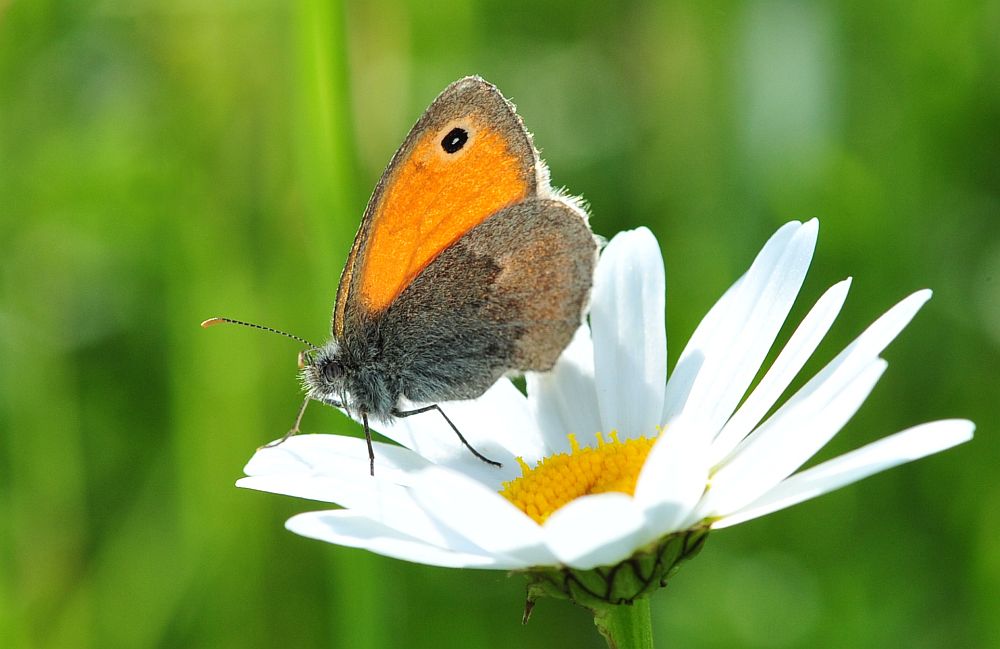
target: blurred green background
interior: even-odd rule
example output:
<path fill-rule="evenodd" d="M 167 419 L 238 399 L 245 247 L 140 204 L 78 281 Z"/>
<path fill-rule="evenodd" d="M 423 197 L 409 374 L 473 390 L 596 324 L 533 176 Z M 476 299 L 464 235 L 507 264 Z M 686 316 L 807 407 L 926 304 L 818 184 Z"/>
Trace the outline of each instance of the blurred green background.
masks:
<path fill-rule="evenodd" d="M 1000 343 L 1000 2 L 548 2 L 324 2 L 319 0 L 0 2 L 0 647 L 603 647 L 586 614 L 563 602 L 541 602 L 530 625 L 522 628 L 523 580 L 496 572 L 455 571 L 412 565 L 296 537 L 281 527 L 286 517 L 317 505 L 233 488 L 254 448 L 286 431 L 300 402 L 293 343 L 240 328 L 199 330 L 200 319 L 219 314 L 251 319 L 322 341 L 349 242 L 377 177 L 414 120 L 442 87 L 464 74 L 481 73 L 514 100 L 552 169 L 553 181 L 589 199 L 599 234 L 647 224 L 658 235 L 666 260 L 671 363 L 705 310 L 744 269 L 773 230 L 786 220 L 821 217 L 820 246 L 793 321 L 833 282 L 853 274 L 852 296 L 810 370 L 815 370 L 891 304 L 917 288 L 932 287 L 936 297 L 886 354 L 892 365 L 866 406 L 821 456 L 826 458 L 922 421 L 963 415 L 979 423 L 975 442 L 778 514 L 712 535 L 705 551 L 653 599 L 656 633 L 661 647 L 1000 647 L 1000 443 L 997 436 Z M 357 432 L 333 410 L 315 407 L 306 416 L 307 431 Z"/>

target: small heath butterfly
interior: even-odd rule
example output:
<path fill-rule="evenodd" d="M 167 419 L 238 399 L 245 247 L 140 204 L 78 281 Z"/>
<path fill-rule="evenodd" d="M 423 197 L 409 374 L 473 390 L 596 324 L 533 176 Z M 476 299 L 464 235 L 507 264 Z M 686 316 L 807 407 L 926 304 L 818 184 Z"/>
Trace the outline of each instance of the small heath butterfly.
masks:
<path fill-rule="evenodd" d="M 452 83 L 429 105 L 392 158 L 372 194 L 343 271 L 333 310 L 331 341 L 301 353 L 299 363 L 308 395 L 288 436 L 297 432 L 306 404 L 312 399 L 356 413 L 364 425 L 372 475 L 375 467 L 368 418 L 382 421 L 437 410 L 471 452 L 487 463 L 496 464 L 473 449 L 436 403 L 477 398 L 506 373 L 550 370 L 580 324 L 590 295 L 598 247 L 579 202 L 551 188 L 546 168 L 514 108 L 493 85 L 474 75 Z M 434 405 L 402 411 L 401 399 Z M 214 317 L 203 325 L 236 321 Z"/>

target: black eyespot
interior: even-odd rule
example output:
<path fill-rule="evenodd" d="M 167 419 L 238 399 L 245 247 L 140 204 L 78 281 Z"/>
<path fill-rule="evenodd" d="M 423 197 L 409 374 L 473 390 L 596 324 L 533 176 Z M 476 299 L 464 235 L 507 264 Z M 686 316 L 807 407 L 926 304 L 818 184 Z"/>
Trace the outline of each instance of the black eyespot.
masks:
<path fill-rule="evenodd" d="M 463 148 L 467 141 L 469 136 L 467 130 L 457 127 L 455 127 L 448 132 L 441 141 L 441 145 L 445 152 L 451 154 L 456 152 Z"/>

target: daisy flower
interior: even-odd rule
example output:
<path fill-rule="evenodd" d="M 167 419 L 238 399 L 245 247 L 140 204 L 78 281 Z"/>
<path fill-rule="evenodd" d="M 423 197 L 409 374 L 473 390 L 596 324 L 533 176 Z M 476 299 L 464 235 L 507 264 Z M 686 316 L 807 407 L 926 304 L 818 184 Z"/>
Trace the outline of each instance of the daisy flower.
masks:
<path fill-rule="evenodd" d="M 293 533 L 401 559 L 439 566 L 526 571 L 530 578 L 529 602 L 541 595 L 565 596 L 585 605 L 631 602 L 661 584 L 680 562 L 697 551 L 709 530 L 731 526 L 807 500 L 896 465 L 934 453 L 971 439 L 974 425 L 963 419 L 921 424 L 805 470 L 798 470 L 850 420 L 888 367 L 880 355 L 930 297 L 929 290 L 917 291 L 889 309 L 803 386 L 781 399 L 832 325 L 848 294 L 850 278 L 834 285 L 819 298 L 766 370 L 761 368 L 799 292 L 815 249 L 818 222 L 783 225 L 767 242 L 746 273 L 718 301 L 699 324 L 668 377 L 664 319 L 665 279 L 658 243 L 645 227 L 617 235 L 603 251 L 596 271 L 589 325 L 582 326 L 551 372 L 526 376 L 526 396 L 504 378 L 477 400 L 443 404 L 443 408 L 476 449 L 503 463 L 500 469 L 485 464 L 463 448 L 441 417 L 428 415 L 397 420 L 378 431 L 397 444 L 377 443 L 375 477 L 369 476 L 368 452 L 363 439 L 333 435 L 300 435 L 253 455 L 238 486 L 332 503 L 341 508 L 297 514 L 285 524 Z"/>

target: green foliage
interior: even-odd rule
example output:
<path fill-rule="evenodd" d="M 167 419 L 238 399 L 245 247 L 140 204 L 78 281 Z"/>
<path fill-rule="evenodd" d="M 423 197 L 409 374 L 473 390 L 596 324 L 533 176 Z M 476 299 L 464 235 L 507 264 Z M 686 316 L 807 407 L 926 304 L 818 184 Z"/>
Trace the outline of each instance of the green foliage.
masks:
<path fill-rule="evenodd" d="M 811 369 L 815 370 L 898 298 L 927 285 L 937 293 L 926 309 L 886 354 L 892 365 L 868 404 L 824 453 L 825 458 L 924 420 L 964 415 L 980 424 L 975 442 L 759 521 L 722 532 L 651 601 L 657 636 L 669 647 L 1000 647 L 1000 485 L 996 477 L 1000 327 L 1000 59 L 997 2 L 756 3 L 556 2 L 327 3 L 321 0 L 222 2 L 0 1 L 0 645 L 6 647 L 603 647 L 586 613 L 564 602 L 541 601 L 529 626 L 520 627 L 525 584 L 500 573 L 433 569 L 297 538 L 281 528 L 284 518 L 318 505 L 233 488 L 253 449 L 288 429 L 299 401 L 293 345 L 246 329 L 198 329 L 208 315 L 240 316 L 323 341 L 339 271 L 370 190 L 406 130 L 440 89 L 463 74 L 481 73 L 514 99 L 552 169 L 554 182 L 588 198 L 600 234 L 646 224 L 658 235 L 667 262 L 670 360 L 708 307 L 748 264 L 768 235 L 785 220 L 821 217 L 818 254 L 793 321 L 835 280 L 854 275 L 853 295 Z M 355 426 L 329 409 L 311 408 L 306 430 L 356 434 Z"/>

